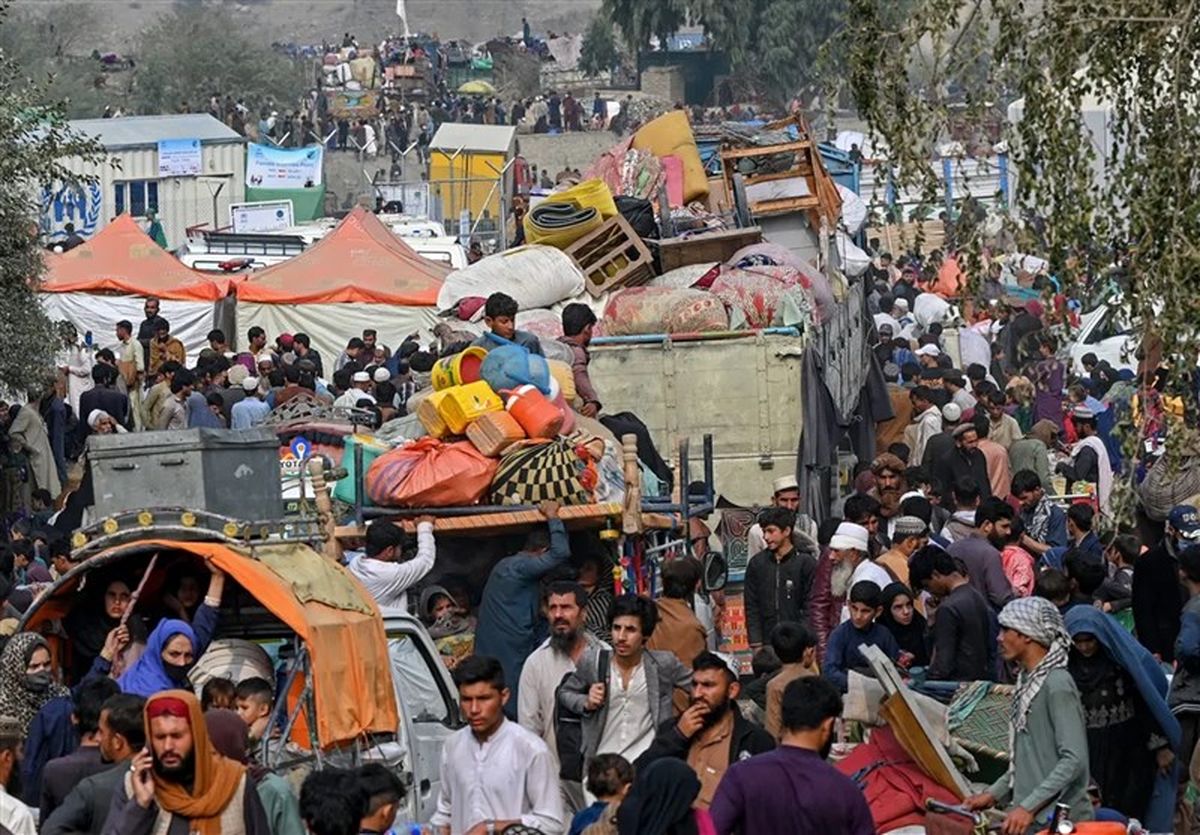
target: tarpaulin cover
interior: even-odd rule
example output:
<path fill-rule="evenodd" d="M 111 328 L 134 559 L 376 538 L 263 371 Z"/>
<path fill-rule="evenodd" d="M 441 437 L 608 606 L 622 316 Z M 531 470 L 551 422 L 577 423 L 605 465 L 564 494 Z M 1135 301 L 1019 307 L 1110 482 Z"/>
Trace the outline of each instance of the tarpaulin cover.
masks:
<path fill-rule="evenodd" d="M 63 254 L 46 254 L 46 272 L 39 290 L 48 293 L 79 292 L 155 296 L 165 300 L 216 301 L 228 295 L 232 281 L 229 277 L 208 275 L 192 270 L 154 242 L 128 214 L 118 217 L 85 243 Z"/>
<path fill-rule="evenodd" d="M 482 455 L 469 441 L 445 443 L 433 438 L 426 437 L 385 453 L 374 460 L 367 471 L 365 488 L 375 503 L 385 506 L 436 507 L 441 506 L 464 506 L 478 503 L 492 483 L 499 462 Z"/>
<path fill-rule="evenodd" d="M 266 560 L 255 559 L 246 551 L 219 543 L 145 540 L 112 549 L 136 551 L 147 557 L 156 549 L 188 552 L 220 569 L 303 640 L 310 654 L 317 719 L 317 737 L 322 747 L 355 740 L 368 733 L 395 733 L 400 726 L 383 622 L 369 593 L 345 569 L 303 544 L 258 545 L 254 552 L 259 555 L 270 555 Z M 31 630 L 51 619 L 63 617 L 69 609 L 86 571 L 58 586 L 25 626 Z M 310 591 L 319 584 L 327 588 L 320 596 L 327 600 L 353 601 L 353 607 L 344 610 L 327 604 Z M 270 564 L 287 565 L 287 574 L 275 571 Z"/>
<path fill-rule="evenodd" d="M 448 272 L 446 268 L 421 257 L 394 234 L 373 214 L 360 207 L 352 211 L 332 232 L 298 256 L 256 273 L 237 288 L 239 301 L 279 304 L 299 304 L 329 302 L 362 302 L 411 306 L 433 306 Z"/>

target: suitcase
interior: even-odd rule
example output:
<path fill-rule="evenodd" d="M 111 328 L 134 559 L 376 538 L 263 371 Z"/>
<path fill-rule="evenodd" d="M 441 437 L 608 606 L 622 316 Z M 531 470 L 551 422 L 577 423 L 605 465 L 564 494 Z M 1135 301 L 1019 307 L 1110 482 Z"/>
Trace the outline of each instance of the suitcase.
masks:
<path fill-rule="evenodd" d="M 504 410 L 503 402 L 485 381 L 478 381 L 473 383 L 443 389 L 440 393 L 444 396 L 438 400 L 437 409 L 452 434 L 462 435 L 470 424 L 486 413 Z"/>
<path fill-rule="evenodd" d="M 497 457 L 515 442 L 526 438 L 524 431 L 514 418 L 507 411 L 487 412 L 468 426 L 466 430 L 467 437 L 482 454 L 491 457 Z"/>

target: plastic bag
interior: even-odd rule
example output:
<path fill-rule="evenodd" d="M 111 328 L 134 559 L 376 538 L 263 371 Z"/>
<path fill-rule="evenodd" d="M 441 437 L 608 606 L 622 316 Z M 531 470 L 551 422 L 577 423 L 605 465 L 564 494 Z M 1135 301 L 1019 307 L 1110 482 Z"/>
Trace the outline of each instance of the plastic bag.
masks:
<path fill-rule="evenodd" d="M 419 507 L 442 507 L 472 505 L 480 501 L 491 485 L 496 473 L 497 462 L 484 456 L 468 441 L 445 443 L 432 438 L 423 438 L 383 454 L 372 463 L 366 474 L 366 491 L 376 504 L 384 506 Z"/>
<path fill-rule="evenodd" d="M 544 357 L 532 354 L 522 346 L 512 343 L 507 343 L 490 350 L 481 367 L 481 375 L 495 393 L 515 389 L 522 385 L 534 385 L 544 394 L 550 394 L 550 374 L 548 365 Z"/>

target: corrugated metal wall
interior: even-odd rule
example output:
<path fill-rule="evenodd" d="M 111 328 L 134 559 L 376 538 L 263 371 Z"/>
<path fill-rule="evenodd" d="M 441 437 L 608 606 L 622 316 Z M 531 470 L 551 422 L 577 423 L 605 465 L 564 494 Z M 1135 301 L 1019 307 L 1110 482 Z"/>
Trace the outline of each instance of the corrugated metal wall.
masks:
<path fill-rule="evenodd" d="M 157 181 L 159 218 L 163 223 L 169 247 L 173 249 L 185 243 L 187 227 L 204 223 L 214 224 L 214 192 L 221 187 L 216 199 L 215 225 L 221 227 L 229 225 L 229 203 L 245 201 L 245 145 L 233 143 L 202 145 L 203 174 L 198 177 L 183 177 L 158 179 L 158 155 L 156 146 L 112 151 L 108 162 L 98 165 L 87 165 L 77 159 L 68 162 L 68 168 L 83 175 L 92 174 L 98 176 L 102 196 L 100 215 L 93 231 L 98 231 L 117 215 L 116 188 L 131 181 Z M 128 195 L 125 201 L 125 211 L 131 211 Z"/>
<path fill-rule="evenodd" d="M 1000 206 L 1001 172 L 997 156 L 984 158 L 967 158 L 953 160 L 951 164 L 951 183 L 954 199 L 956 203 L 970 194 L 989 207 Z M 881 211 L 886 207 L 887 187 L 887 174 L 885 168 L 867 164 L 861 168 L 859 194 L 873 210 L 877 209 Z M 940 183 L 938 198 L 932 218 L 944 208 L 945 178 L 942 160 L 938 159 L 930 163 Z M 920 191 L 904 189 L 897 196 L 897 200 L 904 207 L 906 220 L 909 212 L 921 203 Z"/>

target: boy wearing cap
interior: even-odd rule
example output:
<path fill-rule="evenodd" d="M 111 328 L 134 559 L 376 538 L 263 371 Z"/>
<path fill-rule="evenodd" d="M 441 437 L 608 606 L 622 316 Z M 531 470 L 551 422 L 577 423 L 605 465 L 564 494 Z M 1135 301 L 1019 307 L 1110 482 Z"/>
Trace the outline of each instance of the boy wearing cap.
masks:
<path fill-rule="evenodd" d="M 909 561 L 913 554 L 928 543 L 928 527 L 923 520 L 915 516 L 899 516 L 893 522 L 892 547 L 877 558 L 877 563 L 891 575 L 893 580 L 909 585 Z"/>
<path fill-rule="evenodd" d="M 371 374 L 364 370 L 353 372 L 350 387 L 335 400 L 333 406 L 341 408 L 354 408 L 362 400 L 368 400 L 374 405 L 375 399 L 371 392 L 372 382 Z"/>
<path fill-rule="evenodd" d="M 816 561 L 810 554 L 798 552 L 793 541 L 795 513 L 783 507 L 773 507 L 762 510 L 759 519 L 766 547 L 750 558 L 744 578 L 744 601 L 746 622 L 751 650 L 759 649 L 777 624 L 784 621 L 806 622 L 809 597 L 816 568 Z"/>
<path fill-rule="evenodd" d="M 792 475 L 787 475 L 775 479 L 773 483 L 773 493 L 770 506 L 784 508 L 795 513 L 799 512 L 800 499 L 799 486 L 796 477 Z M 759 553 L 767 547 L 762 532 L 762 526 L 756 521 L 747 532 L 748 554 L 753 555 Z M 793 535 L 793 544 L 799 545 Z"/>

